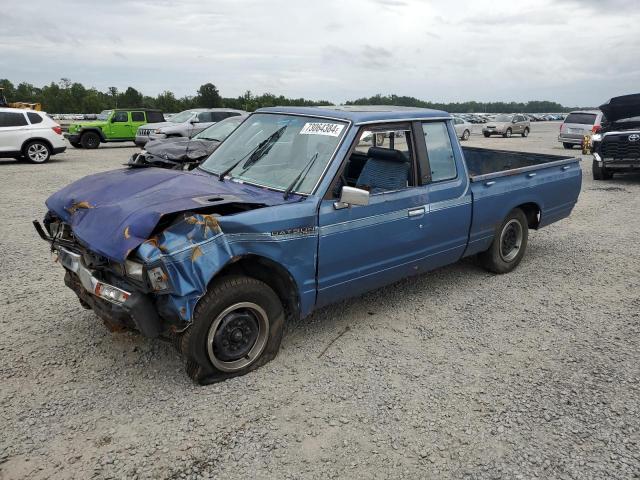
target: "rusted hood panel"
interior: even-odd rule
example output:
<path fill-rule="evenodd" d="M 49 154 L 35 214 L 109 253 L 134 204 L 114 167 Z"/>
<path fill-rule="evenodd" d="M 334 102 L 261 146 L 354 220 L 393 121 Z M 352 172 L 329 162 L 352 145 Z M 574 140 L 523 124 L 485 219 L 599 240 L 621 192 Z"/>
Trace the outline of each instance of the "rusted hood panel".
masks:
<path fill-rule="evenodd" d="M 71 226 L 75 236 L 91 250 L 119 262 L 124 261 L 129 253 L 149 237 L 163 215 L 192 210 L 200 210 L 230 203 L 260 204 L 270 206 L 285 202 L 281 193 L 229 181 L 221 182 L 214 176 L 198 172 L 186 172 L 163 169 L 150 168 L 137 170 L 125 169 L 106 172 L 85 177 L 60 190 L 46 200 L 47 207 Z M 294 196 L 289 202 L 298 200 Z M 216 199 L 210 203 L 207 199 Z"/>

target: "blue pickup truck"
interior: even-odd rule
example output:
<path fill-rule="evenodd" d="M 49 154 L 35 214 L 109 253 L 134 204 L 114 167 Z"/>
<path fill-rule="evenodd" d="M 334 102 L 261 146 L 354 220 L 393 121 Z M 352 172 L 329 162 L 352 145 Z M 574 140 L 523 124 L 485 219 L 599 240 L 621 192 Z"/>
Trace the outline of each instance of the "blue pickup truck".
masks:
<path fill-rule="evenodd" d="M 190 172 L 156 168 L 115 170 L 85 177 L 56 192 L 46 202 L 48 210 L 43 222 L 34 221 L 37 232 L 50 243 L 65 271 L 65 282 L 77 295 L 83 307 L 93 310 L 111 329 L 134 329 L 146 336 L 171 339 L 184 356 L 188 375 L 202 385 L 247 373 L 276 357 L 286 320 L 308 316 L 314 309 L 477 254 L 482 266 L 495 273 L 507 273 L 519 264 L 526 250 L 529 230 L 541 228 L 569 216 L 580 194 L 582 174 L 578 159 L 559 156 L 460 147 L 450 115 L 442 111 L 395 107 L 273 108 L 261 109 L 249 116 L 200 167 Z"/>

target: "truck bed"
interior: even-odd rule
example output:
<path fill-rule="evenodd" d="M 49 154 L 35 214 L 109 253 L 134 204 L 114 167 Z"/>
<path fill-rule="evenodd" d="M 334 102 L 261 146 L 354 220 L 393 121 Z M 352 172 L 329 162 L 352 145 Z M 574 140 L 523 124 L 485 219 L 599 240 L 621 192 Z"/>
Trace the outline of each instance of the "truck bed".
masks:
<path fill-rule="evenodd" d="M 473 199 L 473 211 L 467 255 L 483 251 L 489 248 L 497 227 L 513 208 L 518 207 L 530 213 L 530 228 L 539 228 L 550 224 L 568 216 L 576 203 L 580 191 L 582 171 L 578 159 L 564 156 L 474 148 L 462 148 L 470 178 L 470 188 Z"/>
<path fill-rule="evenodd" d="M 533 171 L 544 168 L 563 165 L 576 162 L 576 158 L 556 155 L 509 151 L 469 147 L 462 147 L 470 178 L 472 182 L 484 181 L 492 178 Z"/>

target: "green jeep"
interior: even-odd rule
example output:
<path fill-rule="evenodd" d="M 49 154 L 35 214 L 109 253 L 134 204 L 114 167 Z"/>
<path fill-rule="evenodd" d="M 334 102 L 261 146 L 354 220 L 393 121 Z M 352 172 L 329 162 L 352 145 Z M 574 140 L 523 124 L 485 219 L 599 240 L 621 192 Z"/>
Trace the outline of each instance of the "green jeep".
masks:
<path fill-rule="evenodd" d="M 100 113 L 95 121 L 74 123 L 69 126 L 68 133 L 64 134 L 74 148 L 98 149 L 100 142 L 118 142 L 131 141 L 135 139 L 137 128 L 144 124 L 161 122 L 165 119 L 161 110 L 141 109 L 115 109 L 113 110 L 105 110 Z"/>

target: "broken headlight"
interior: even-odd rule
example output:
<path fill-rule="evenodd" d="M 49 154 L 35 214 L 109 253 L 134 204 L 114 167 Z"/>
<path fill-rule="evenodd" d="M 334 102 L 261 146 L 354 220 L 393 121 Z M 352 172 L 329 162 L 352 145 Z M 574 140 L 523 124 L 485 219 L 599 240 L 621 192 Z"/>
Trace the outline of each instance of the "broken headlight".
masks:
<path fill-rule="evenodd" d="M 130 260 L 126 260 L 124 265 L 126 274 L 128 276 L 135 280 L 142 282 L 143 280 L 143 264 L 141 263 Z"/>
<path fill-rule="evenodd" d="M 168 275 L 165 273 L 161 267 L 156 267 L 149 269 L 147 274 L 149 279 L 150 284 L 155 291 L 160 291 L 167 290 L 169 287 Z"/>

